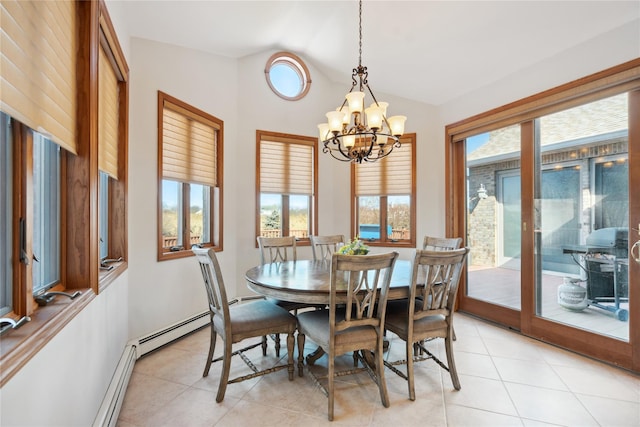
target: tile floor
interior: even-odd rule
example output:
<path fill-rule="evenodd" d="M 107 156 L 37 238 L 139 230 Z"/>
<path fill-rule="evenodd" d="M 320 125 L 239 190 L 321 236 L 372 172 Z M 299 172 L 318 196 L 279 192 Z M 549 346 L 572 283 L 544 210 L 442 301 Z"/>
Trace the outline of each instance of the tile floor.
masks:
<path fill-rule="evenodd" d="M 217 405 L 215 398 L 221 365 L 214 364 L 208 377 L 202 377 L 208 347 L 209 331 L 204 329 L 137 360 L 118 419 L 118 427 L 151 426 L 316 426 L 323 425 L 346 426 L 602 426 L 640 426 L 640 376 L 598 362 L 539 342 L 458 312 L 455 317 L 457 340 L 454 345 L 455 358 L 462 387 L 460 391 L 454 390 L 448 373 L 429 360 L 416 364 L 416 402 L 408 401 L 406 382 L 386 368 L 385 374 L 391 402 L 390 408 L 383 408 L 376 387 L 366 373 L 338 378 L 336 385 L 335 419 L 331 424 L 327 419 L 327 399 L 307 376 L 288 382 L 286 370 L 228 386 L 224 401 Z M 250 357 L 260 367 L 278 362 L 271 341 L 268 354 L 264 359 L 259 348 L 252 350 Z M 392 335 L 390 339 L 390 350 L 384 356 L 389 360 L 404 358 L 404 343 Z M 239 358 L 233 358 L 231 375 L 249 373 L 248 369 Z M 444 354 L 442 340 L 429 344 L 437 354 Z M 324 355 L 313 369 L 320 369 L 327 363 Z M 313 350 L 314 344 L 307 340 L 305 354 Z M 340 363 L 352 363 L 351 356 L 346 356 Z"/>

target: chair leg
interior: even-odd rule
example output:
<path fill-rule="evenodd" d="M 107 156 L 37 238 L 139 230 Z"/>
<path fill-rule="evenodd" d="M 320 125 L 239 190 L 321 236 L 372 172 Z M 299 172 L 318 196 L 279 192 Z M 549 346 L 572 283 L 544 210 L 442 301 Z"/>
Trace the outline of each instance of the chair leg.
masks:
<path fill-rule="evenodd" d="M 457 373 L 453 352 L 452 343 L 452 339 L 448 336 L 445 340 L 445 347 L 446 351 L 447 361 L 452 382 L 456 390 L 460 390 L 461 387 Z"/>
<path fill-rule="evenodd" d="M 280 335 L 278 334 L 273 334 L 271 336 L 274 341 L 275 345 L 275 352 L 277 357 L 280 357 L 280 348 L 281 350 Z M 266 335 L 262 337 L 262 348 L 263 356 L 266 356 L 268 344 L 268 335 L 267 337 Z"/>
<path fill-rule="evenodd" d="M 223 358 L 223 365 L 217 394 L 216 398 L 216 402 L 220 403 L 224 398 L 228 382 L 231 361 L 232 355 L 232 343 L 225 341 L 225 346 Z"/>
<path fill-rule="evenodd" d="M 383 347 L 382 342 L 380 342 L 377 350 L 375 356 L 376 376 L 382 403 L 384 407 L 389 407 L 390 405 L 386 383 L 384 375 L 385 368 L 383 358 Z"/>
<path fill-rule="evenodd" d="M 455 332 L 455 330 L 452 326 L 452 337 L 453 341 L 456 341 L 457 339 Z"/>
<path fill-rule="evenodd" d="M 334 367 L 335 369 L 334 362 L 334 358 L 332 354 L 329 354 L 328 367 L 328 420 L 333 422 L 334 416 Z"/>
<path fill-rule="evenodd" d="M 301 378 L 303 376 L 303 372 L 304 354 L 303 354 L 305 342 L 305 335 L 299 332 L 298 333 L 297 337 L 298 349 L 298 374 Z"/>
<path fill-rule="evenodd" d="M 211 325 L 210 328 L 211 331 L 209 351 L 207 360 L 203 374 L 203 377 L 209 376 L 208 375 L 212 362 L 215 349 L 217 335 L 214 329 L 213 325 Z"/>
<path fill-rule="evenodd" d="M 294 357 L 295 339 L 293 333 L 289 333 L 287 337 L 288 365 L 288 369 L 289 379 L 291 382 L 294 378 Z"/>
<path fill-rule="evenodd" d="M 409 398 L 411 401 L 415 401 L 415 392 L 414 377 L 413 373 L 414 369 L 414 357 L 419 355 L 416 352 L 416 348 L 415 344 L 411 343 L 411 340 L 407 340 L 406 343 L 407 375 L 408 388 L 409 394 Z"/>
<path fill-rule="evenodd" d="M 280 334 L 275 334 L 274 339 L 275 345 L 275 349 L 276 357 L 280 358 L 280 351 L 281 347 L 280 338 Z"/>

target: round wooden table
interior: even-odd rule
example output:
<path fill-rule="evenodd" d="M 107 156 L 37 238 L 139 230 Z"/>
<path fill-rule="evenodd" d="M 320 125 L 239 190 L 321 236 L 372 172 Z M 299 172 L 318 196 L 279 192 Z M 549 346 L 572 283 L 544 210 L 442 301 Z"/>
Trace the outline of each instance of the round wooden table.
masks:
<path fill-rule="evenodd" d="M 330 263 L 326 261 L 298 260 L 297 261 L 277 262 L 254 267 L 248 270 L 245 275 L 249 288 L 255 292 L 265 296 L 287 301 L 312 304 L 329 304 L 330 290 Z M 392 274 L 388 300 L 405 298 L 409 296 L 409 286 L 412 272 L 410 260 L 397 260 Z M 338 289 L 346 289 L 346 285 L 338 278 Z"/>
<path fill-rule="evenodd" d="M 254 267 L 245 272 L 248 287 L 258 294 L 286 301 L 314 304 L 329 304 L 330 294 L 330 273 L 331 265 L 329 261 L 297 260 L 298 261 L 277 262 Z M 396 260 L 392 274 L 389 292 L 388 300 L 407 298 L 409 294 L 409 288 L 412 272 L 412 265 L 410 261 L 402 260 Z M 307 356 L 306 360 L 308 364 L 313 364 L 324 352 L 319 348 Z M 338 289 L 346 289 L 345 282 L 339 276 L 337 284 Z M 372 367 L 372 359 L 370 355 L 363 354 L 368 364 Z"/>

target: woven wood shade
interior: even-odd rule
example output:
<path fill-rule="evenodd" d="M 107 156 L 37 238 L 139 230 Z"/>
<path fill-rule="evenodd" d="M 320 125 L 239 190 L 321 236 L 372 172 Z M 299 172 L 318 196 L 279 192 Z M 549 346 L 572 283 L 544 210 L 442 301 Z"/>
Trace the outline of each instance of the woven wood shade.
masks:
<path fill-rule="evenodd" d="M 269 135 L 268 139 L 260 140 L 260 193 L 293 194 L 303 194 L 310 195 L 314 194 L 313 181 L 313 158 L 314 148 L 313 143 L 298 140 L 284 137 L 276 137 Z"/>
<path fill-rule="evenodd" d="M 218 186 L 217 173 L 217 143 L 218 133 L 221 129 L 220 125 L 201 116 L 196 115 L 181 107 L 165 100 L 163 109 L 162 168 L 163 178 L 176 180 L 182 182 L 196 183 L 214 187 Z"/>
<path fill-rule="evenodd" d="M 371 163 L 354 164 L 355 169 L 356 187 L 356 196 L 366 196 L 399 195 L 411 194 L 412 174 L 411 170 L 413 154 L 413 145 L 410 138 L 400 138 L 401 148 L 397 148 L 388 156 L 375 162 Z"/>
<path fill-rule="evenodd" d="M 104 50 L 100 47 L 99 52 L 99 121 L 98 125 L 99 135 L 98 146 L 99 144 L 99 169 L 116 179 L 118 178 L 118 138 L 119 106 L 119 95 L 118 80 L 115 72 Z"/>
<path fill-rule="evenodd" d="M 75 1 L 27 1 L 3 0 L 0 4 L 1 49 L 0 70 L 0 109 L 4 112 L 44 135 L 67 150 L 77 154 L 76 131 L 76 100 L 77 96 L 76 77 L 77 31 Z"/>

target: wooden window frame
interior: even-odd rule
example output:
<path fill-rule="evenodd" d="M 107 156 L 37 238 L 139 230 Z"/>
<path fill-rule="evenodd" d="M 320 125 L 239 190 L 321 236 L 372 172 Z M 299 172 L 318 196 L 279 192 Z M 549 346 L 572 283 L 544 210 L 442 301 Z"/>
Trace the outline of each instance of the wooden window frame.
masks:
<path fill-rule="evenodd" d="M 128 189 L 128 118 L 129 70 L 114 28 L 103 0 L 99 4 L 99 12 L 98 25 L 99 29 L 97 49 L 102 49 L 106 54 L 118 81 L 118 96 L 116 108 L 118 112 L 117 135 L 117 180 L 109 176 L 108 197 L 108 228 L 109 232 L 108 249 L 108 257 L 119 261 L 108 264 L 111 269 L 99 270 L 98 286 L 100 291 L 107 287 L 126 267 L 128 256 L 127 195 Z M 97 172 L 94 179 L 98 188 L 99 176 Z M 95 120 L 99 122 L 99 110 L 95 116 Z M 99 250 L 96 258 L 100 264 Z M 98 153 L 100 141 L 96 141 Z M 100 62 L 96 57 L 95 62 Z M 96 221 L 95 230 L 98 226 Z"/>
<path fill-rule="evenodd" d="M 302 59 L 293 53 L 281 51 L 274 54 L 268 59 L 265 68 L 265 75 L 267 83 L 271 90 L 279 97 L 285 100 L 292 101 L 296 101 L 305 97 L 310 90 L 311 80 L 309 69 Z M 270 74 L 272 67 L 277 65 L 283 65 L 289 68 L 297 75 L 301 85 L 299 92 L 294 96 L 288 96 L 280 92 L 275 86 Z"/>
<path fill-rule="evenodd" d="M 393 196 L 393 194 L 372 195 L 371 197 L 380 197 L 380 238 L 373 240 L 366 240 L 366 244 L 372 246 L 399 247 L 408 247 L 415 248 L 416 244 L 416 169 L 417 147 L 417 137 L 415 133 L 407 133 L 400 138 L 401 145 L 409 145 L 412 149 L 411 165 L 410 170 L 411 176 L 410 205 L 410 238 L 405 240 L 399 240 L 391 239 L 386 233 L 388 222 L 387 218 L 388 208 L 388 196 Z M 354 237 L 359 235 L 359 219 L 358 215 L 359 209 L 358 198 L 356 186 L 356 167 L 367 167 L 366 163 L 358 165 L 352 162 L 351 169 L 351 232 Z M 388 156 L 394 156 L 393 152 Z"/>
<path fill-rule="evenodd" d="M 311 162 L 312 174 L 311 180 L 313 189 L 310 195 L 310 201 L 309 236 L 317 234 L 318 226 L 318 143 L 317 137 L 302 136 L 261 130 L 256 130 L 256 182 L 255 236 L 256 238 L 255 245 L 257 249 L 257 237 L 261 235 L 261 222 L 260 213 L 262 186 L 260 177 L 261 165 L 261 142 L 266 139 L 281 143 L 298 144 L 304 146 L 312 147 L 312 158 Z M 286 230 L 289 230 L 289 194 L 282 194 L 282 211 L 281 224 L 283 237 L 289 234 L 284 234 Z M 306 246 L 310 245 L 310 237 L 304 238 L 297 238 L 296 246 Z"/>
<path fill-rule="evenodd" d="M 158 261 L 162 261 L 193 256 L 191 245 L 183 243 L 191 241 L 189 208 L 190 204 L 190 184 L 200 184 L 210 186 L 209 226 L 212 241 L 203 243 L 200 247 L 211 247 L 217 252 L 223 251 L 223 172 L 224 122 L 220 119 L 209 114 L 161 91 L 158 91 L 158 109 L 157 113 L 158 127 L 158 224 L 157 257 Z M 215 149 L 213 161 L 215 170 L 215 185 L 208 184 L 203 182 L 189 181 L 189 178 L 179 180 L 171 177 L 164 178 L 163 163 L 163 150 L 164 140 L 163 133 L 164 113 L 165 105 L 170 105 L 170 110 L 180 110 L 179 113 L 198 123 L 213 127 L 216 134 L 215 141 Z M 183 211 L 182 238 L 183 244 L 180 250 L 173 251 L 168 247 L 164 247 L 163 229 L 163 211 L 162 188 L 164 179 L 169 179 L 178 182 L 182 185 L 182 207 Z"/>

